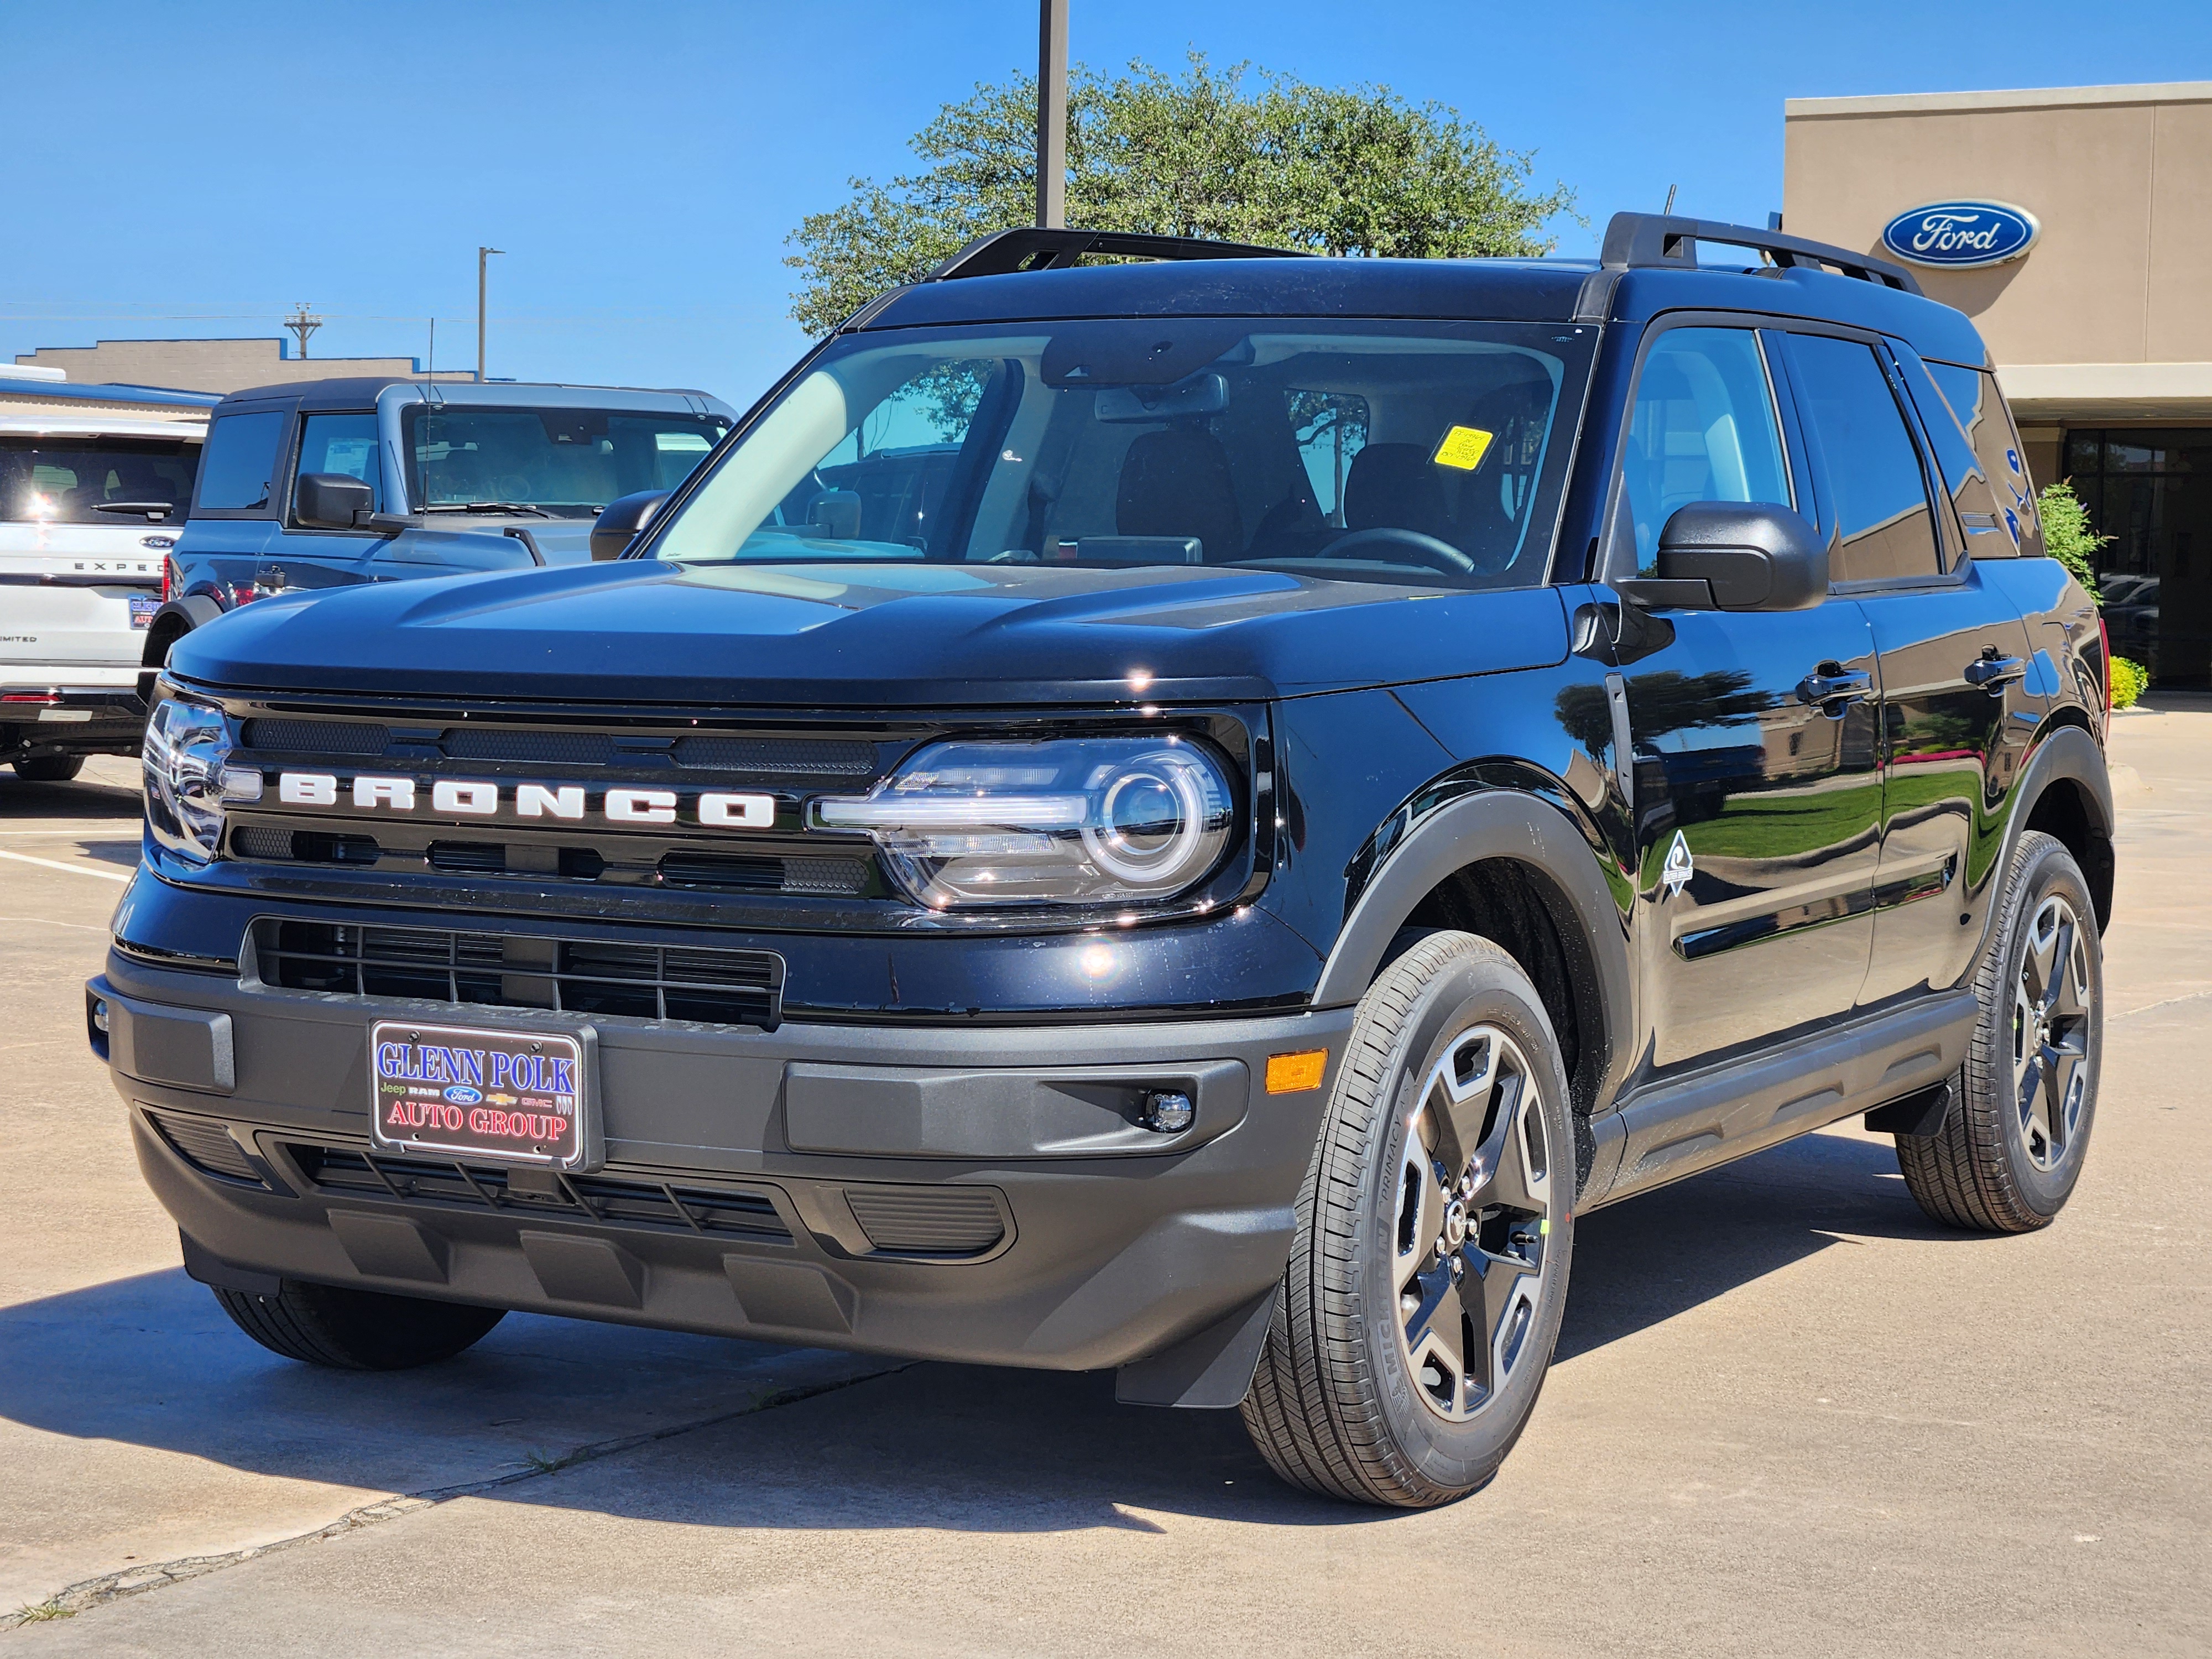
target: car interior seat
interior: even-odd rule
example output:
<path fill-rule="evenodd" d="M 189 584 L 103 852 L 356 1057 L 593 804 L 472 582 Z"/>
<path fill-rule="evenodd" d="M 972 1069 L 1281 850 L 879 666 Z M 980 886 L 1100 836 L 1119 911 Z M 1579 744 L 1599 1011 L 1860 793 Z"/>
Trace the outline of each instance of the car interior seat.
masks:
<path fill-rule="evenodd" d="M 1213 434 L 1197 427 L 1170 427 L 1142 434 L 1130 446 L 1122 461 L 1116 494 L 1116 529 L 1123 536 L 1198 538 L 1205 561 L 1225 563 L 1243 553 L 1242 522 L 1227 454 Z"/>

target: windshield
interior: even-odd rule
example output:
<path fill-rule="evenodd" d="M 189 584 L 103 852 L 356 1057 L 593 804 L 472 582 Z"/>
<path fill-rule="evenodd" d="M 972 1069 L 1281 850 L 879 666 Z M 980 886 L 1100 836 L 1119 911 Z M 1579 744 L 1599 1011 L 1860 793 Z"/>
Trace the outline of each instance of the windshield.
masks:
<path fill-rule="evenodd" d="M 1164 319 L 860 333 L 832 348 L 729 453 L 653 545 L 652 556 L 678 562 L 931 561 L 1115 567 L 1188 563 L 1273 568 L 1318 576 L 1489 586 L 1542 582 L 1563 471 L 1596 331 L 1572 325 Z"/>
<path fill-rule="evenodd" d="M 166 504 L 179 514 L 190 501 L 200 451 L 199 443 L 162 439 L 0 437 L 0 521 L 125 525 L 135 515 L 100 512 L 102 503 Z"/>
<path fill-rule="evenodd" d="M 669 490 L 683 482 L 729 428 L 726 421 L 716 416 L 570 409 L 507 409 L 411 404 L 402 412 L 402 426 L 411 498 L 416 510 L 505 503 L 532 507 L 559 517 L 591 518 L 619 496 L 643 490 Z"/>

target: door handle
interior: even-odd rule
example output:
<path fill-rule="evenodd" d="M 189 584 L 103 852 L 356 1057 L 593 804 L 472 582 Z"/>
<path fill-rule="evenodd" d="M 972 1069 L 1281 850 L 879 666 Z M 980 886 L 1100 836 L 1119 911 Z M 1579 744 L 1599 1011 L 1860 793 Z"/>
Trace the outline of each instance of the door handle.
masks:
<path fill-rule="evenodd" d="M 1966 666 L 1963 675 L 1967 685 L 1984 687 L 1993 696 L 2000 696 L 2007 684 L 2023 679 L 2027 672 L 2027 663 L 2020 658 L 1999 655 L 1996 647 L 1984 647 L 1980 657 Z"/>
<path fill-rule="evenodd" d="M 1796 694 L 1802 702 L 1823 706 L 1823 712 L 1839 716 L 1848 702 L 1869 694 L 1873 681 L 1868 671 L 1845 671 L 1838 663 L 1823 663 L 1797 684 Z"/>

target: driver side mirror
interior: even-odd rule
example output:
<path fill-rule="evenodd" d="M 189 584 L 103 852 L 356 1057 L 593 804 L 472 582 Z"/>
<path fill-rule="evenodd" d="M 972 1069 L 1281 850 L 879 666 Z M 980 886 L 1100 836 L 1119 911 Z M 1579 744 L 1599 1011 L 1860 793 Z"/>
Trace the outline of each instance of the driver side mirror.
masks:
<path fill-rule="evenodd" d="M 1645 609 L 1698 609 L 1741 612 L 1800 611 L 1819 605 L 1826 596 L 1829 579 L 1827 550 L 1812 524 L 1791 508 L 1776 504 L 1710 501 L 1687 504 L 1668 518 L 1660 537 L 1656 578 L 1626 580 L 1616 585 L 1625 598 Z"/>
<path fill-rule="evenodd" d="M 297 477 L 295 489 L 294 521 L 303 528 L 343 530 L 367 527 L 374 495 L 370 485 L 360 479 L 341 473 L 305 473 Z"/>
<path fill-rule="evenodd" d="M 648 490 L 634 493 L 614 500 L 601 513 L 594 523 L 590 538 L 591 558 L 595 562 L 616 560 L 648 525 L 668 499 L 670 492 Z"/>

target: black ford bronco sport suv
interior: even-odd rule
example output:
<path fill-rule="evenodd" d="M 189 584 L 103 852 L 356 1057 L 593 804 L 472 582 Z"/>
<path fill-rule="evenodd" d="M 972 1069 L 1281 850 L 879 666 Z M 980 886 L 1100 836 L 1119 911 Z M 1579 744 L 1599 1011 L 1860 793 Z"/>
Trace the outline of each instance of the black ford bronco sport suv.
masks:
<path fill-rule="evenodd" d="M 2077 1180 L 2094 1112 L 2112 858 L 2105 652 L 2092 600 L 2043 550 L 2016 437 L 1975 329 L 1891 264 L 1776 233 L 1622 215 L 1595 263 L 1322 259 L 1165 239 L 1022 230 L 986 240 L 823 340 L 673 494 L 610 507 L 595 563 L 261 600 L 179 642 L 149 726 L 145 850 L 87 1013 L 190 1270 L 266 1346 L 321 1365 L 396 1368 L 456 1353 L 514 1309 L 969 1362 L 1117 1371 L 1124 1401 L 1238 1408 L 1273 1468 L 1310 1490 L 1386 1505 L 1433 1505 L 1482 1486 L 1528 1420 L 1555 1346 L 1580 1214 L 1851 1115 L 1894 1134 L 1910 1190 L 1943 1223 L 2009 1232 L 2051 1222 Z M 1734 269 L 1698 263 L 1699 245 L 1749 249 Z"/>

